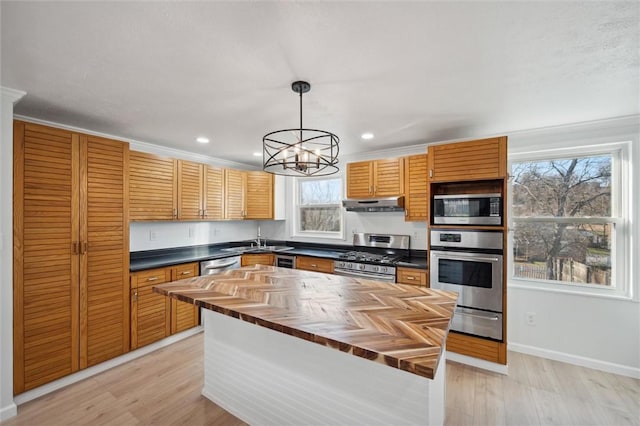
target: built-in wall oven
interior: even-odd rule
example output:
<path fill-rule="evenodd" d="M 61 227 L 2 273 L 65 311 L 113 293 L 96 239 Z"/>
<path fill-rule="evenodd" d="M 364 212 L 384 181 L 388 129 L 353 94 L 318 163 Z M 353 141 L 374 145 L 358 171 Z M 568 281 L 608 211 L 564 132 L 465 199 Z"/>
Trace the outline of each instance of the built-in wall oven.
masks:
<path fill-rule="evenodd" d="M 430 286 L 434 288 L 455 291 L 459 294 L 457 307 L 452 322 L 451 330 L 498 340 L 503 340 L 502 314 L 503 310 L 503 233 L 499 231 L 433 230 L 431 230 L 430 248 Z"/>

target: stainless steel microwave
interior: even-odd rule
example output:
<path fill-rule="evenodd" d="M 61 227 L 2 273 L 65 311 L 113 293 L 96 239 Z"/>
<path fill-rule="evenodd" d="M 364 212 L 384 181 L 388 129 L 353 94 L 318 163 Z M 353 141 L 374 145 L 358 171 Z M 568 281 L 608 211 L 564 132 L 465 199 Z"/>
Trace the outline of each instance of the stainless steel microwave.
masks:
<path fill-rule="evenodd" d="M 503 207 L 502 196 L 498 193 L 491 193 L 489 194 L 467 194 L 445 195 L 434 195 L 433 200 L 433 224 L 472 225 L 502 225 Z"/>

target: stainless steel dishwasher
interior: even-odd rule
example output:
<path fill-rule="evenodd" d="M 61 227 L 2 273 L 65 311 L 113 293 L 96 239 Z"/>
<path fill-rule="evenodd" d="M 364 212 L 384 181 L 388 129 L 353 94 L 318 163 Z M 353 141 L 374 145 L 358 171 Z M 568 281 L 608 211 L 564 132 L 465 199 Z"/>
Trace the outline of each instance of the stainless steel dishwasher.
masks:
<path fill-rule="evenodd" d="M 218 273 L 226 270 L 239 268 L 241 265 L 241 257 L 239 256 L 230 257 L 210 260 L 200 262 L 200 275 L 209 275 Z"/>

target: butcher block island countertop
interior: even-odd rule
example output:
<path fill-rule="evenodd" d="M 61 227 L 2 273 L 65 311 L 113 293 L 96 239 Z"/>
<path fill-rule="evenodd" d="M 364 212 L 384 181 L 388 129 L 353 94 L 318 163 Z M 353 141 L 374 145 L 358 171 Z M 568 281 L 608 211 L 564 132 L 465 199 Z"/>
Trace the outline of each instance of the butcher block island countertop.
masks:
<path fill-rule="evenodd" d="M 257 265 L 228 271 L 215 275 L 203 276 L 154 286 L 154 291 L 182 301 L 196 304 L 203 308 L 305 340 L 431 379 L 435 377 L 457 298 L 457 293 L 414 286 L 389 283 L 271 266 Z"/>

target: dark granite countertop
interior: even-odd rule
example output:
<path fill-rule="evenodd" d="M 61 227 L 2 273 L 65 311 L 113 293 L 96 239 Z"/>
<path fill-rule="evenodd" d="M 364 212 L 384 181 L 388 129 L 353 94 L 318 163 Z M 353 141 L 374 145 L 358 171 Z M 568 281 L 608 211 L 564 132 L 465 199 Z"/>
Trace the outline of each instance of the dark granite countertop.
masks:
<path fill-rule="evenodd" d="M 132 252 L 130 252 L 130 271 L 134 272 L 186 263 L 236 256 L 242 254 L 222 250 L 229 247 L 250 245 L 251 241 L 234 242 L 182 247 Z M 294 249 L 273 253 L 284 255 L 307 256 L 337 260 L 341 254 L 354 248 L 349 245 L 340 245 L 322 244 L 275 240 L 266 240 L 266 245 L 287 245 Z M 403 258 L 398 262 L 397 266 L 421 269 L 427 269 L 427 250 L 411 250 L 409 256 Z"/>
<path fill-rule="evenodd" d="M 428 269 L 428 255 L 426 250 L 411 250 L 411 255 L 403 258 L 396 262 L 396 266 L 401 267 L 413 268 L 418 269 Z"/>

